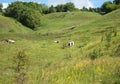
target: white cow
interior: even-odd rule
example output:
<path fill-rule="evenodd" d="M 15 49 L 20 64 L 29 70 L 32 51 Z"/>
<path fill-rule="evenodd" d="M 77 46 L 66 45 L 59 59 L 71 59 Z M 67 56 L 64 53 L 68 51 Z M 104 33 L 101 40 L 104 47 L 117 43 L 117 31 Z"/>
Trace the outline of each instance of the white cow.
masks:
<path fill-rule="evenodd" d="M 70 47 L 74 46 L 74 41 L 70 41 L 68 44 L 68 47 Z"/>
<path fill-rule="evenodd" d="M 56 40 L 53 42 L 58 43 L 60 42 L 60 40 Z"/>
<path fill-rule="evenodd" d="M 10 43 L 15 43 L 15 41 L 10 39 L 5 39 L 5 42 Z"/>

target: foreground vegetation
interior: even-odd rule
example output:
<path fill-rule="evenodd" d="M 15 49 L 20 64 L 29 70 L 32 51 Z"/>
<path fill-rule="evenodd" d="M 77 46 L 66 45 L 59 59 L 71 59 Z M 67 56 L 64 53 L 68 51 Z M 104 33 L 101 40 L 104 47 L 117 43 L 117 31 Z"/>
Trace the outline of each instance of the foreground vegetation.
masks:
<path fill-rule="evenodd" d="M 31 31 L 25 27 L 22 26 L 23 30 L 23 31 L 19 30 L 19 29 L 15 31 L 14 32 L 14 33 L 7 30 L 1 32 L 0 35 L 0 83 L 5 84 L 67 84 L 89 84 L 119 84 L 120 82 L 120 51 L 120 27 L 120 17 L 120 10 L 117 10 L 104 16 L 99 15 L 95 13 L 79 12 L 61 13 L 59 14 L 55 13 L 46 15 L 42 17 L 41 23 L 41 27 L 38 27 L 36 31 Z M 10 44 L 3 41 L 4 38 L 8 38 L 12 39 L 16 41 L 15 44 Z M 66 47 L 67 43 L 72 40 L 75 42 L 75 46 L 74 46 L 70 48 Z M 55 40 L 60 40 L 59 44 L 54 43 Z M 8 24 L 13 21 L 11 24 L 15 24 L 13 19 Z M 4 18 L 6 17 L 1 16 L 0 18 Z M 6 18 L 9 22 L 10 19 Z M 13 31 L 16 28 L 14 27 L 13 27 Z M 0 27 L 1 30 L 4 27 Z M 18 31 L 22 32 L 21 33 L 16 32 Z M 15 26 L 17 27 L 19 28 L 19 26 Z M 63 18 L 64 16 L 64 19 L 60 19 Z M 75 26 L 74 28 L 72 27 Z M 7 33 L 2 33 L 5 32 Z"/>

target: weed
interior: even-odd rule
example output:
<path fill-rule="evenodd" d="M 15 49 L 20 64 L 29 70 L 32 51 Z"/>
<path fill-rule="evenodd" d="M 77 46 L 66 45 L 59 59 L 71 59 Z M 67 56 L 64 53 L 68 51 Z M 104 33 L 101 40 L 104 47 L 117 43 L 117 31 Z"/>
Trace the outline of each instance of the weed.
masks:
<path fill-rule="evenodd" d="M 62 49 L 65 49 L 67 47 L 66 43 L 63 43 L 62 45 Z"/>
<path fill-rule="evenodd" d="M 28 60 L 27 55 L 26 55 L 24 50 L 20 50 L 17 55 L 17 57 L 16 55 L 13 59 L 14 64 L 13 68 L 15 73 L 15 79 L 17 84 L 25 84 L 26 77 L 28 65 Z"/>
<path fill-rule="evenodd" d="M 115 77 L 115 84 L 120 84 L 120 65 L 115 67 L 115 73 L 114 71 L 115 75 L 114 73 Z"/>
<path fill-rule="evenodd" d="M 12 33 L 16 32 L 12 29 L 10 30 L 8 31 Z"/>
<path fill-rule="evenodd" d="M 116 50 L 115 53 L 116 56 L 120 56 L 120 45 L 119 44 Z"/>
<path fill-rule="evenodd" d="M 112 33 L 113 32 L 109 31 L 105 34 L 106 40 L 106 45 L 105 45 L 107 49 L 110 47 L 110 43 L 112 38 Z"/>
<path fill-rule="evenodd" d="M 97 58 L 101 56 L 101 52 L 100 54 L 101 50 L 100 48 L 98 49 L 96 49 L 92 51 L 89 55 L 91 59 L 91 60 L 95 60 Z"/>

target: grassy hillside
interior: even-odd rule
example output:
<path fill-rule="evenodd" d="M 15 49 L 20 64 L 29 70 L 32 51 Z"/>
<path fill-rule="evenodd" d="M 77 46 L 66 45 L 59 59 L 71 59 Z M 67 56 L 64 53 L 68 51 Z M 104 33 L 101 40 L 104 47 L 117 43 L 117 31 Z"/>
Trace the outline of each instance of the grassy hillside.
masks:
<path fill-rule="evenodd" d="M 119 84 L 120 82 L 120 52 L 119 54 L 120 48 L 120 14 L 120 10 L 117 10 L 103 16 L 95 13 L 83 12 L 58 13 L 50 14 L 46 15 L 42 17 L 42 26 L 35 31 L 34 34 L 14 34 L 8 35 L 10 34 L 5 34 L 6 38 L 9 35 L 9 37 L 11 37 L 16 40 L 15 44 L 11 44 L 0 41 L 0 83 L 4 84 L 8 84 L 19 83 L 23 82 L 26 84 Z M 75 44 L 72 48 L 67 47 L 68 42 L 72 40 L 76 43 Z M 60 43 L 54 43 L 55 40 L 60 40 Z M 21 82 L 20 79 L 24 79 Z"/>
<path fill-rule="evenodd" d="M 10 18 L 0 15 L 0 33 L 25 33 L 33 31 L 28 28 L 24 26 L 17 21 L 11 18 Z"/>
<path fill-rule="evenodd" d="M 42 24 L 40 28 L 38 28 L 38 32 L 43 33 L 56 33 L 54 32 L 58 33 L 56 32 L 61 32 L 62 30 L 72 28 L 70 27 L 76 26 L 76 27 L 84 25 L 89 23 L 95 20 L 96 20 L 96 19 L 101 17 L 102 16 L 96 13 L 84 12 L 69 12 L 71 13 L 67 12 L 69 13 L 63 12 L 59 13 L 55 13 L 46 15 L 42 17 L 42 21 L 41 22 Z"/>

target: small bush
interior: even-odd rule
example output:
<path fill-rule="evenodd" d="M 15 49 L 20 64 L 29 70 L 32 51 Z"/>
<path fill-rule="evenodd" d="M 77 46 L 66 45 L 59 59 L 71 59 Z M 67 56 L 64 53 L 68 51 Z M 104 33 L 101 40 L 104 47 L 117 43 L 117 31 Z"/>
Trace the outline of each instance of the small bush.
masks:
<path fill-rule="evenodd" d="M 115 77 L 115 83 L 113 84 L 120 84 L 120 65 L 118 66 L 116 66 L 115 71 L 115 75 L 114 73 Z"/>
<path fill-rule="evenodd" d="M 108 32 L 105 34 L 106 40 L 106 45 L 105 45 L 107 49 L 110 47 L 110 43 L 112 38 L 112 32 L 108 31 L 110 32 Z"/>
<path fill-rule="evenodd" d="M 116 56 L 120 56 L 120 45 L 119 44 L 116 50 L 115 53 Z"/>
<path fill-rule="evenodd" d="M 101 56 L 101 52 L 100 54 L 101 50 L 102 49 L 94 49 L 89 55 L 91 59 L 92 60 L 93 60 Z"/>
<path fill-rule="evenodd" d="M 26 77 L 28 65 L 28 60 L 27 56 L 24 51 L 25 50 L 21 50 L 16 54 L 18 55 L 13 58 L 13 62 L 14 64 L 13 69 L 15 73 L 15 77 L 14 75 L 16 83 L 19 84 L 25 84 Z"/>
<path fill-rule="evenodd" d="M 12 33 L 13 32 L 16 32 L 12 29 L 8 31 Z"/>
<path fill-rule="evenodd" d="M 68 44 L 64 42 L 62 45 L 62 49 L 64 49 L 68 46 L 65 44 Z"/>

